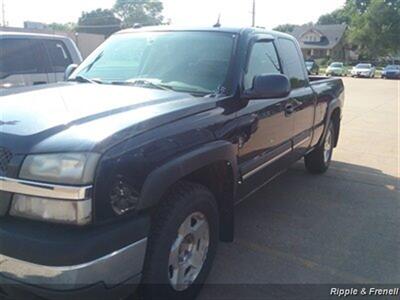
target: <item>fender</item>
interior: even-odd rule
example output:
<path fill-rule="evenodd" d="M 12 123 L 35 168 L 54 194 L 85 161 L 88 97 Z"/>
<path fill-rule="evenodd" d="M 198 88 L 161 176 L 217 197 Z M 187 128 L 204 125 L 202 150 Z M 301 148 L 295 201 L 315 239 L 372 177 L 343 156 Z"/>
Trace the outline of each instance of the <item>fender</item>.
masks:
<path fill-rule="evenodd" d="M 147 178 L 142 189 L 138 209 L 145 209 L 158 204 L 164 194 L 171 185 L 195 171 L 213 163 L 220 161 L 225 161 L 230 164 L 233 171 L 233 177 L 236 185 L 238 177 L 238 171 L 236 154 L 237 148 L 232 143 L 225 141 L 216 141 L 200 147 L 169 162 L 153 171 Z"/>
<path fill-rule="evenodd" d="M 215 141 L 183 155 L 169 162 L 152 172 L 147 178 L 144 184 L 139 201 L 138 209 L 144 209 L 156 206 L 161 200 L 165 192 L 176 182 L 195 171 L 214 163 L 224 161 L 231 166 L 233 183 L 233 189 L 232 194 L 226 195 L 226 199 L 223 199 L 219 208 L 220 222 L 220 239 L 225 242 L 229 242 L 233 241 L 234 235 L 234 206 L 236 194 L 238 178 L 237 151 L 237 147 L 231 143 L 226 141 Z"/>
<path fill-rule="evenodd" d="M 342 107 L 342 101 L 338 98 L 334 98 L 328 105 L 325 120 L 324 130 L 318 143 L 317 146 L 321 146 L 325 139 L 327 133 L 330 120 L 334 110 L 337 108 L 341 109 Z"/>

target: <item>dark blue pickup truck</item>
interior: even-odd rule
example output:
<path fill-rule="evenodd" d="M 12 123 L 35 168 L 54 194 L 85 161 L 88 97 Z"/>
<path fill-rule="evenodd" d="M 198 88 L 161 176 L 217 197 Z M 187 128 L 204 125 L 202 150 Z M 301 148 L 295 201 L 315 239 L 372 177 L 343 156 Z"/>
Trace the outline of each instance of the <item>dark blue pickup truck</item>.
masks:
<path fill-rule="evenodd" d="M 323 173 L 328 169 L 334 148 L 338 142 L 344 97 L 344 88 L 341 79 L 308 76 L 303 57 L 295 39 L 288 35 L 256 28 L 194 28 L 178 29 L 160 27 L 126 30 L 113 35 L 79 66 L 68 68 L 72 73 L 67 82 L 44 86 L 2 91 L 0 108 L 0 295 L 10 299 L 27 299 L 36 296 L 48 299 L 120 299 L 137 289 L 145 299 L 194 299 L 210 271 L 219 241 L 230 242 L 234 239 L 234 206 L 287 169 L 291 164 L 304 157 L 306 168 L 313 173 Z"/>

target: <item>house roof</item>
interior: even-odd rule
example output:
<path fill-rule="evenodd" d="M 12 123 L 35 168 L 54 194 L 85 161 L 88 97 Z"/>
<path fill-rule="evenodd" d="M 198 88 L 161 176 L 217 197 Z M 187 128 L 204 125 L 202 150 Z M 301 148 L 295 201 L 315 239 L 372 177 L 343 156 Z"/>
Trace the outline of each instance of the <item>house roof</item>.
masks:
<path fill-rule="evenodd" d="M 301 48 L 310 49 L 333 49 L 341 40 L 345 32 L 347 25 L 343 24 L 338 24 L 334 25 L 309 25 L 299 26 L 295 27 L 291 34 L 297 39 L 300 44 Z M 320 42 L 305 42 L 300 38 L 309 31 L 315 31 L 321 34 L 322 38 Z"/>

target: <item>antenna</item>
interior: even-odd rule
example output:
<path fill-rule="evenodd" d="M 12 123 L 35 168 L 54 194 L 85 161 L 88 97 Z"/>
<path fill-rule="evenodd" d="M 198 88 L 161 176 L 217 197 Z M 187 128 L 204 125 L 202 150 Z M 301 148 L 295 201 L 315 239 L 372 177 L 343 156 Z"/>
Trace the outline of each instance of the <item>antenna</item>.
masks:
<path fill-rule="evenodd" d="M 217 21 L 217 23 L 213 25 L 214 28 L 218 28 L 221 27 L 220 19 L 221 17 L 221 13 L 219 13 Z"/>

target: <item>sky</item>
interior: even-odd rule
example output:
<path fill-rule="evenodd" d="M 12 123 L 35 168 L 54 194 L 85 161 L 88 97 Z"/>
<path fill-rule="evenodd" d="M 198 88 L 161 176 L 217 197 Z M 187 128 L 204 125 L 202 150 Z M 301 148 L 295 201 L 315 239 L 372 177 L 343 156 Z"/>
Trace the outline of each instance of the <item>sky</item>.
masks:
<path fill-rule="evenodd" d="M 251 26 L 251 20 L 252 0 L 163 0 L 164 6 L 164 16 L 171 19 L 173 25 L 182 26 L 209 26 L 215 24 L 220 13 L 222 26 Z M 57 22 L 61 23 L 77 21 L 82 11 L 88 11 L 99 8 L 111 8 L 116 0 L 0 0 L 0 3 L 4 2 L 6 23 L 10 26 L 22 27 L 24 21 L 31 21 L 47 23 Z M 256 0 L 256 25 L 268 28 L 272 28 L 278 25 L 287 23 L 300 24 L 317 21 L 319 16 L 332 11 L 344 5 L 345 0 Z"/>

